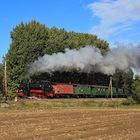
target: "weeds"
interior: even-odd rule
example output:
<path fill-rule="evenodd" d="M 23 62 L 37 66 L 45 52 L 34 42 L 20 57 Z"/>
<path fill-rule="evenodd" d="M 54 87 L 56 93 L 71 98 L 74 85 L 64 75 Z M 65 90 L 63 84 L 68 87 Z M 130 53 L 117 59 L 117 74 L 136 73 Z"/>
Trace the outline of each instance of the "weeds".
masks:
<path fill-rule="evenodd" d="M 131 98 L 126 99 L 92 99 L 55 99 L 51 100 L 47 99 L 38 100 L 28 99 L 21 99 L 16 102 L 12 101 L 8 102 L 9 105 L 10 106 L 5 109 L 9 110 L 7 109 L 14 110 L 23 110 L 42 109 L 58 109 L 75 108 L 79 109 L 82 108 L 92 108 L 96 109 L 105 108 L 127 108 L 140 107 L 139 105 L 136 106 L 134 102 Z"/>

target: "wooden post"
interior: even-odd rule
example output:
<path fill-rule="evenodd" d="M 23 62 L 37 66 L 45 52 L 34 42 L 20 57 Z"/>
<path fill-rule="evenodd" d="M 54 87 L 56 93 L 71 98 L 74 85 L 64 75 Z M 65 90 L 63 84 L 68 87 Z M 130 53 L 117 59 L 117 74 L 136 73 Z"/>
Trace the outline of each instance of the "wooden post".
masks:
<path fill-rule="evenodd" d="M 110 77 L 109 88 L 109 94 L 112 100 L 113 96 L 112 85 L 112 76 Z"/>
<path fill-rule="evenodd" d="M 113 98 L 112 85 L 112 75 L 110 78 L 110 87 L 111 99 Z"/>
<path fill-rule="evenodd" d="M 5 59 L 5 63 L 4 74 L 4 81 L 5 93 L 5 100 L 7 100 L 7 63 Z"/>

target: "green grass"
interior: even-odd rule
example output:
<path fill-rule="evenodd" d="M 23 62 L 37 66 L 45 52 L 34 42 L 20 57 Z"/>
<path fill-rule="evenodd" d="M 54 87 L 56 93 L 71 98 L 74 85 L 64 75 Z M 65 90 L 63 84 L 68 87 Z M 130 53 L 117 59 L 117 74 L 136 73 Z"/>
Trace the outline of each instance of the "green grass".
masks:
<path fill-rule="evenodd" d="M 9 102 L 8 101 L 9 107 L 4 108 L 0 108 L 0 111 L 15 110 L 31 110 L 48 109 L 65 109 L 69 108 L 80 109 L 84 108 L 95 109 L 123 109 L 138 108 L 136 109 L 140 108 L 140 105 L 133 104 L 129 104 L 130 100 L 129 102 L 128 99 L 44 99 L 40 100 L 26 99 L 21 99 L 16 102 L 13 101 Z"/>

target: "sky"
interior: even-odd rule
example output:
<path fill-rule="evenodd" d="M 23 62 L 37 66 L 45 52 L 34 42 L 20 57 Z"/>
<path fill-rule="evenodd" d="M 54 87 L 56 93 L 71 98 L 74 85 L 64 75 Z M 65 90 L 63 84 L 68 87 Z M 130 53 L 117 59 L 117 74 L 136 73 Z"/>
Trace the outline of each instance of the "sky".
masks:
<path fill-rule="evenodd" d="M 96 34 L 100 38 L 108 41 L 112 48 L 117 42 L 126 43 L 136 44 L 140 43 L 140 0 L 0 0 L 0 64 L 3 58 L 7 52 L 10 46 L 11 41 L 10 34 L 14 27 L 22 22 L 26 23 L 34 19 L 45 25 L 50 28 L 54 26 L 60 28 L 64 28 L 68 31 L 85 32 L 85 33 Z"/>

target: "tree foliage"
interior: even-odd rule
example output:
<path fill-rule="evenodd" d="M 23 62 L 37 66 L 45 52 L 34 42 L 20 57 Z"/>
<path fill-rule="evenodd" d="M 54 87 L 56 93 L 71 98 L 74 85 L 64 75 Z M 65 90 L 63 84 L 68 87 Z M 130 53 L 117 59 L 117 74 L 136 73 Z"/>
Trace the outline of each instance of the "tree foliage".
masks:
<path fill-rule="evenodd" d="M 4 65 L 0 64 L 0 94 L 2 94 L 3 90 L 3 66 Z"/>
<path fill-rule="evenodd" d="M 117 71 L 113 76 L 113 84 L 117 89 L 121 88 L 125 90 L 124 91 L 127 95 L 131 95 L 132 94 L 131 87 L 132 89 L 133 76 L 133 72 L 130 70 L 129 72 L 125 72 L 118 70 Z"/>
<path fill-rule="evenodd" d="M 49 28 L 44 25 L 43 25 L 39 23 L 34 20 L 28 23 L 23 23 L 23 22 L 16 26 L 11 33 L 11 37 L 12 41 L 11 45 L 6 57 L 7 62 L 8 66 L 8 74 L 10 87 L 16 87 L 16 84 L 22 79 L 26 79 L 29 77 L 27 73 L 26 74 L 28 65 L 29 64 L 35 60 L 40 56 L 42 56 L 45 54 L 50 54 L 58 52 L 62 52 L 67 48 L 74 49 L 72 48 L 80 49 L 78 48 L 83 47 L 86 45 L 94 45 L 98 47 L 101 51 L 103 54 L 109 50 L 107 41 L 102 40 L 98 39 L 96 35 L 87 34 L 83 33 L 69 32 L 65 31 L 65 29 L 59 29 L 55 27 Z"/>
<path fill-rule="evenodd" d="M 132 88 L 132 94 L 133 92 L 132 97 L 137 103 L 140 103 L 140 76 L 136 76 L 135 80 L 133 81 Z"/>

